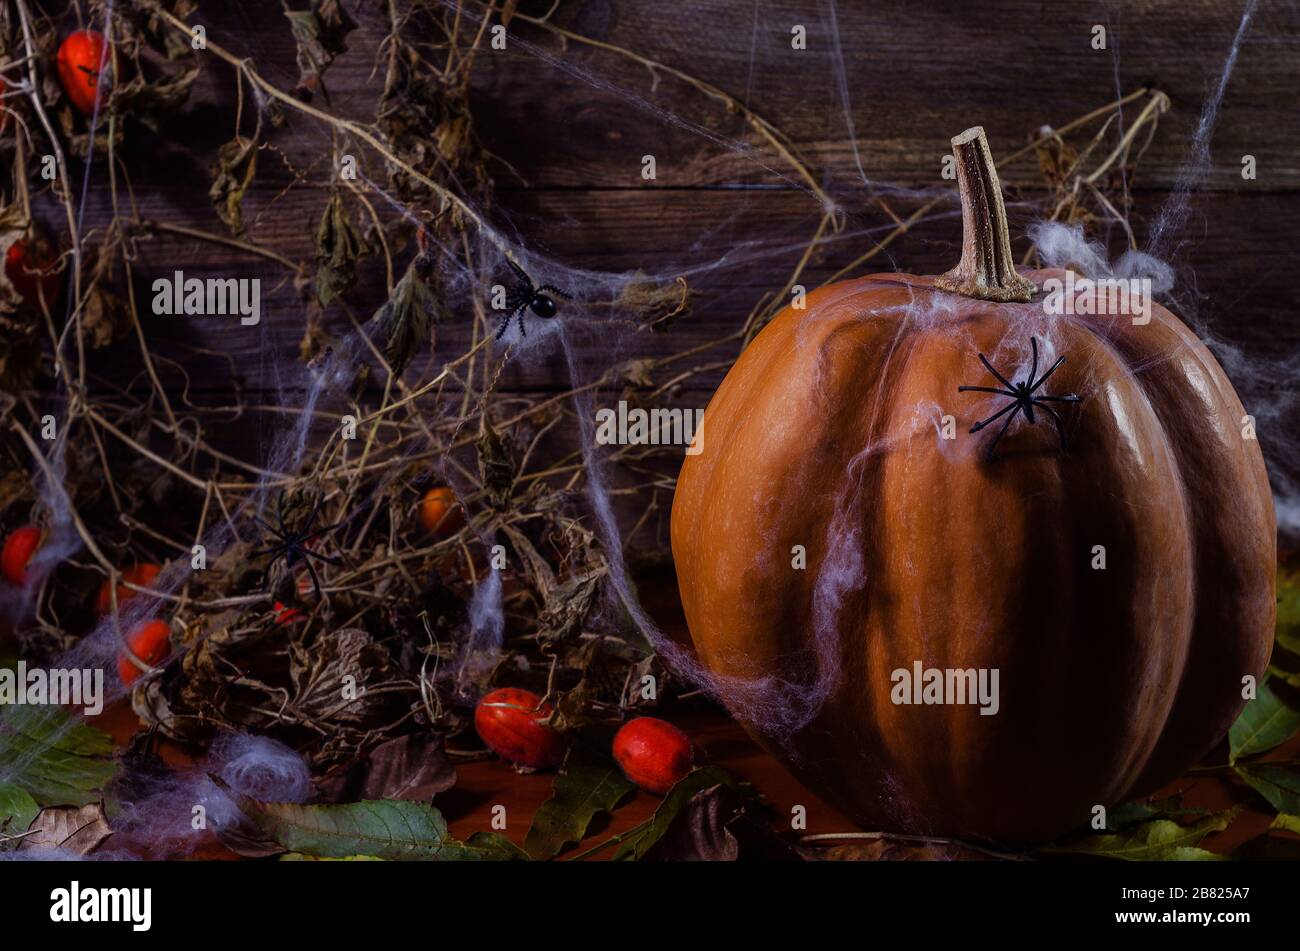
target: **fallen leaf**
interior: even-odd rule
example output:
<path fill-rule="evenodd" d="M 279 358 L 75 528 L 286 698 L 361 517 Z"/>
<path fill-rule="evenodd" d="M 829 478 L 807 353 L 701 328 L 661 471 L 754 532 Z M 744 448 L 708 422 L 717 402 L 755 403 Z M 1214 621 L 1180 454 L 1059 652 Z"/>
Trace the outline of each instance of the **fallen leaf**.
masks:
<path fill-rule="evenodd" d="M 568 752 L 561 771 L 554 780 L 552 796 L 536 811 L 525 839 L 524 850 L 533 858 L 548 859 L 558 854 L 566 845 L 581 841 L 595 816 L 610 812 L 635 789 L 612 759 L 580 743 L 575 743 Z"/>
<path fill-rule="evenodd" d="M 1077 854 L 1130 861 L 1173 860 L 1185 861 L 1189 860 L 1208 861 L 1223 860 L 1224 856 L 1197 847 L 1201 840 L 1213 833 L 1225 830 L 1235 816 L 1235 809 L 1207 817 L 1193 825 L 1180 825 L 1172 821 L 1161 819 L 1143 823 L 1123 832 L 1089 836 L 1070 843 L 1048 847 L 1042 850 L 1044 854 Z"/>
<path fill-rule="evenodd" d="M 89 855 L 112 834 L 105 815 L 102 803 L 95 802 L 81 807 L 52 807 L 42 810 L 27 829 L 28 833 L 19 844 L 19 851 L 48 850 L 57 850 L 79 856 Z"/>
<path fill-rule="evenodd" d="M 728 773 L 716 766 L 707 766 L 694 770 L 674 785 L 661 802 L 652 817 L 631 833 L 625 836 L 614 856 L 614 860 L 639 860 L 668 833 L 672 825 L 696 793 L 719 785 L 735 788 L 736 782 Z"/>
<path fill-rule="evenodd" d="M 1300 814 L 1300 772 L 1281 766 L 1268 764 L 1238 765 L 1235 772 L 1281 813 Z"/>
<path fill-rule="evenodd" d="M 317 785 L 324 799 L 334 803 L 361 800 L 396 799 L 409 800 L 428 800 L 452 787 L 456 779 L 455 770 L 445 754 L 441 737 L 431 733 L 417 733 L 395 738 L 381 743 L 351 763 L 331 771 Z"/>
<path fill-rule="evenodd" d="M 1240 758 L 1267 751 L 1287 741 L 1300 730 L 1300 710 L 1291 706 L 1265 682 L 1259 685 L 1257 696 L 1247 703 L 1241 714 L 1231 727 L 1229 732 L 1230 750 L 1229 762 L 1234 763 Z"/>

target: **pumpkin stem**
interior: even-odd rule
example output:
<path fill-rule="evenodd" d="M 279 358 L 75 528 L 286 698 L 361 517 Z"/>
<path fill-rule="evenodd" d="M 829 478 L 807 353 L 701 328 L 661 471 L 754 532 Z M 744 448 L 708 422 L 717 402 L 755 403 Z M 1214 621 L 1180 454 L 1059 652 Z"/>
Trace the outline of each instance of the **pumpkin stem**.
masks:
<path fill-rule="evenodd" d="M 956 165 L 963 219 L 963 246 L 961 259 L 956 267 L 935 279 L 936 287 L 974 298 L 997 301 L 1029 301 L 1038 288 L 1032 282 L 1017 273 L 1010 249 L 1010 237 L 1000 183 L 983 128 L 976 125 L 951 140 Z"/>

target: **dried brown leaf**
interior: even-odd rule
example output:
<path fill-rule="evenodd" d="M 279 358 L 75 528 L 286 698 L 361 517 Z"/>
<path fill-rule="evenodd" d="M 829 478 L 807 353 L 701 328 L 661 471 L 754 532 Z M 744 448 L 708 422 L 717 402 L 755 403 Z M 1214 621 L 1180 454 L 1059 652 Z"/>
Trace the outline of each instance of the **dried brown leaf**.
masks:
<path fill-rule="evenodd" d="M 102 803 L 94 802 L 79 808 L 71 807 L 51 807 L 43 809 L 32 822 L 19 846 L 19 851 L 57 850 L 79 856 L 89 855 L 113 833 L 107 821 Z"/>

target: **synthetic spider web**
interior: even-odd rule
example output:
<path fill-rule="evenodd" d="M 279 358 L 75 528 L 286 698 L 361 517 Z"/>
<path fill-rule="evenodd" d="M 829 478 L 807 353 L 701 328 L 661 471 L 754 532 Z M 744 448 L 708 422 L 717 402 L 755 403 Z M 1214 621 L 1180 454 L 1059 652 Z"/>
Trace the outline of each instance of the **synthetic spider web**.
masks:
<path fill-rule="evenodd" d="M 634 689 L 647 674 L 662 682 L 660 700 L 701 691 L 791 736 L 813 717 L 834 682 L 824 666 L 810 682 L 747 682 L 713 677 L 643 608 L 634 577 L 660 569 L 679 445 L 599 445 L 593 420 L 599 404 L 701 404 L 739 352 L 798 289 L 880 269 L 915 269 L 911 236 L 955 247 L 957 212 L 951 183 L 904 186 L 884 180 L 858 145 L 864 106 L 852 98 L 843 11 L 827 1 L 807 24 L 826 88 L 826 143 L 796 144 L 742 95 L 542 12 L 504 15 L 496 5 L 443 1 L 294 22 L 297 67 L 263 59 L 237 25 L 255 6 L 242 0 L 210 23 L 204 52 L 190 48 L 190 4 L 119 0 L 78 11 L 21 2 L 3 24 L 8 59 L 49 46 L 71 24 L 95 25 L 120 47 L 123 94 L 86 122 L 58 111 L 28 64 L 11 72 L 10 95 L 28 98 L 11 153 L 17 221 L 62 222 L 69 287 L 61 308 L 44 307 L 38 339 L 10 343 L 38 356 L 40 386 L 8 398 L 7 462 L 36 488 L 12 490 L 6 508 L 26 508 L 47 533 L 25 588 L 5 594 L 4 611 L 23 628 L 25 652 L 56 667 L 111 667 L 134 623 L 162 613 L 174 619 L 179 650 L 131 691 L 135 711 L 169 737 L 212 747 L 216 772 L 238 785 L 250 755 L 264 796 L 305 797 L 298 756 L 316 778 L 351 762 L 375 739 L 419 725 L 449 736 L 464 731 L 472 701 L 499 675 L 527 679 L 557 701 L 562 724 L 614 721 L 649 702 Z M 652 268 L 603 268 L 547 249 L 618 214 L 618 204 L 524 210 L 502 199 L 519 174 L 481 139 L 473 117 L 500 87 L 518 63 L 587 92 L 634 126 L 708 144 L 705 178 L 747 186 L 713 225 L 673 237 Z M 1218 110 L 1255 10 L 1249 3 L 1206 103 L 1171 200 L 1158 213 L 1146 255 L 1129 222 L 1129 181 L 1170 102 L 1159 90 L 1121 88 L 1117 45 L 1114 96 L 1082 116 L 1047 116 L 1025 106 L 1026 145 L 1001 155 L 1004 168 L 1038 161 L 1047 194 L 1009 204 L 1018 217 L 1043 219 L 1030 258 L 1107 274 L 1161 274 L 1176 306 L 1212 343 L 1249 404 L 1292 367 L 1251 358 L 1198 322 L 1191 287 L 1172 278 L 1192 191 L 1206 173 Z M 137 278 L 201 264 L 213 245 L 238 251 L 247 276 L 259 276 L 273 304 L 233 354 L 166 332 L 156 341 Z M 168 220 L 167 199 L 135 187 L 131 171 L 167 114 L 188 100 L 209 104 L 210 140 L 163 148 L 164 164 L 198 151 L 212 159 L 213 223 Z M 829 658 L 836 611 L 861 574 L 848 544 L 817 580 L 817 654 Z M 174 851 L 186 837 L 142 820 L 143 805 L 213 795 L 200 771 L 122 799 L 157 842 Z M 422 489 L 449 485 L 469 516 L 455 533 L 439 539 L 411 532 Z M 282 555 L 289 590 L 304 567 L 315 598 L 302 599 L 303 625 L 285 628 L 275 598 L 292 592 L 258 580 L 258 554 Z M 753 7 L 749 75 L 788 41 L 795 14 Z M 1283 426 L 1262 427 L 1290 529 L 1295 447 L 1278 439 Z M 163 575 L 116 610 L 123 564 L 152 558 L 165 564 Z M 279 219 L 313 222 L 315 261 L 278 251 Z M 345 663 L 371 696 L 342 715 L 323 699 Z M 338 62 L 358 50 L 373 59 L 374 83 L 360 91 L 332 84 Z M 32 186 L 30 164 L 49 144 L 74 187 Z M 105 578 L 116 609 L 100 620 L 66 607 Z M 0 782 L 40 766 L 41 745 L 0 752 Z M 777 225 L 755 226 L 768 188 L 800 204 Z M 95 357 L 100 344 L 132 352 L 128 370 L 106 374 Z M 739 315 L 718 334 L 691 324 L 710 310 Z M 1271 396 L 1257 412 L 1282 421 L 1292 408 Z M 32 435 L 49 413 L 59 435 L 46 447 Z M 267 663 L 258 650 L 288 640 L 288 659 Z M 856 509 L 845 503 L 835 529 L 851 537 Z M 76 728 L 61 721 L 43 734 L 44 749 Z M 249 688 L 221 693 L 222 673 L 234 670 Z M 1115 233 L 1128 250 L 1111 266 L 1107 250 Z M 762 287 L 733 285 L 735 278 L 766 271 Z M 934 407 L 917 407 L 917 426 L 933 426 Z M 507 49 L 491 48 L 496 25 L 506 26 Z M 193 548 L 202 546 L 208 566 L 193 570 Z"/>

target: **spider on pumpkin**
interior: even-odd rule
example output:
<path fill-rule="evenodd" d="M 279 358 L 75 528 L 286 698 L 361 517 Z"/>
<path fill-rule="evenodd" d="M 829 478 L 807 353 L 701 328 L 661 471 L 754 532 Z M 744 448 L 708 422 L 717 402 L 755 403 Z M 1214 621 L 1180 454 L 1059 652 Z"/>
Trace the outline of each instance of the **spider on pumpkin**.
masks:
<path fill-rule="evenodd" d="M 1004 385 L 1005 389 L 979 386 L 958 386 L 958 392 L 972 391 L 990 393 L 1008 397 L 1013 401 L 991 416 L 977 423 L 968 431 L 972 434 L 979 431 L 1006 414 L 1006 420 L 987 450 L 990 456 L 1018 412 L 1023 412 L 1030 425 L 1035 423 L 1034 407 L 1038 406 L 1051 417 L 1058 432 L 1062 450 L 1066 449 L 1067 441 L 1061 417 L 1047 402 L 1061 402 L 1078 403 L 1082 398 L 1075 394 L 1049 395 L 1033 395 L 1065 361 L 1065 356 L 1059 357 L 1041 376 L 1037 376 L 1038 360 L 1038 347 L 1036 339 L 1031 336 L 1031 367 L 1026 379 L 1018 383 L 1009 382 L 980 352 L 979 359 L 986 369 Z"/>
<path fill-rule="evenodd" d="M 317 603 L 322 599 L 321 584 L 313 560 L 337 567 L 343 565 L 340 559 L 319 553 L 310 547 L 311 542 L 344 525 L 349 519 L 318 529 L 312 530 L 319 515 L 322 499 L 318 494 L 309 515 L 297 529 L 292 531 L 286 526 L 283 510 L 285 492 L 281 491 L 276 500 L 275 512 L 277 525 L 273 526 L 254 514 L 254 519 L 278 541 L 275 545 L 252 553 L 249 557 L 255 558 L 267 555 L 272 556 L 264 572 L 264 579 L 277 558 L 283 558 L 286 570 L 291 576 L 296 565 L 300 563 L 305 567 L 311 579 Z"/>
<path fill-rule="evenodd" d="M 508 328 L 512 319 L 518 316 L 520 330 L 522 335 L 526 335 L 523 312 L 526 308 L 538 317 L 544 319 L 551 319 L 557 316 L 558 306 L 554 298 L 548 295 L 553 293 L 566 300 L 571 299 L 571 295 L 555 286 L 550 284 L 535 286 L 531 278 L 518 264 L 507 258 L 507 263 L 518 278 L 514 286 L 508 291 L 505 302 L 506 315 L 496 335 L 496 339 L 500 340 Z"/>

